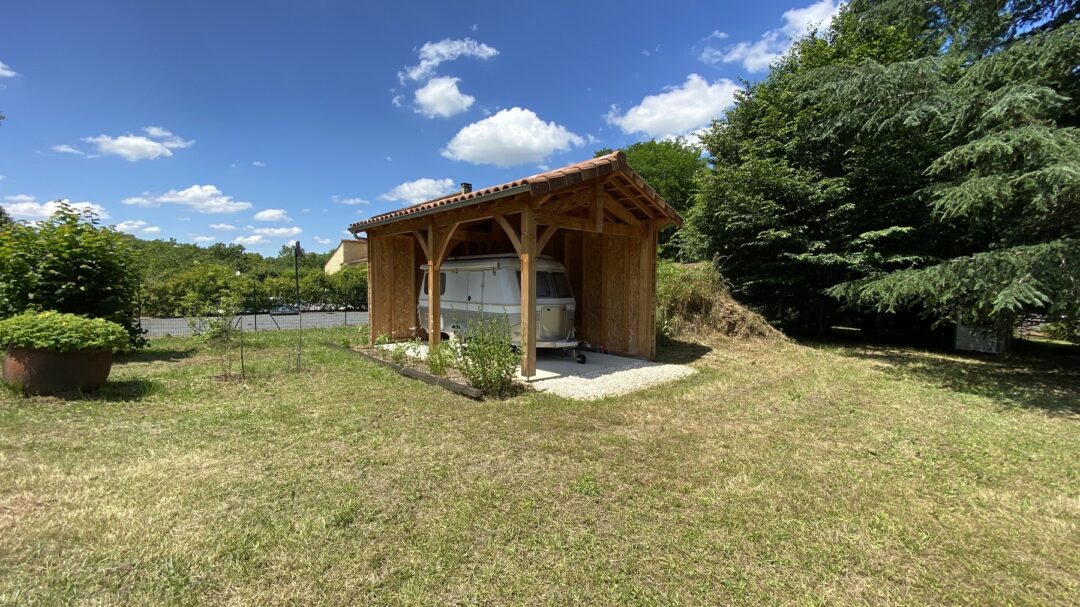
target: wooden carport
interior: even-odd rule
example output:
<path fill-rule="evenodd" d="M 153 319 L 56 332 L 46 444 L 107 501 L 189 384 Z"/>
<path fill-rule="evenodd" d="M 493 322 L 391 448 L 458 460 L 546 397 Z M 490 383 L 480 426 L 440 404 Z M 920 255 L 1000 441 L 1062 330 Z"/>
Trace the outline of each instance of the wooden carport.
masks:
<path fill-rule="evenodd" d="M 440 266 L 448 257 L 513 252 L 521 261 L 522 341 L 522 375 L 534 376 L 536 367 L 536 258 L 547 254 L 564 265 L 577 301 L 575 322 L 578 337 L 600 351 L 649 359 L 655 356 L 656 231 L 669 224 L 682 225 L 682 217 L 628 166 L 623 153 L 617 152 L 500 185 L 472 192 L 464 183 L 461 192 L 373 217 L 350 226 L 350 233 L 367 233 L 369 274 L 369 320 L 372 338 L 384 334 L 395 340 L 414 337 L 418 326 L 418 298 L 423 274 L 419 268 L 425 261 L 430 268 L 428 327 L 441 327 L 438 279 Z M 440 332 L 432 330 L 428 336 L 431 346 L 439 343 Z"/>

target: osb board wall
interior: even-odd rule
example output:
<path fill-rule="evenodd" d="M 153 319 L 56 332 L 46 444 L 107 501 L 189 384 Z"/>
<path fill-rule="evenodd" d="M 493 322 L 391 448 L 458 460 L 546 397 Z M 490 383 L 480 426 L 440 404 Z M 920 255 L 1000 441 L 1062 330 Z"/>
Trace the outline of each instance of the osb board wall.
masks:
<path fill-rule="evenodd" d="M 579 338 L 589 342 L 596 350 L 644 358 L 653 358 L 655 354 L 655 240 L 568 231 L 562 231 L 562 247 L 556 247 L 556 255 L 567 268 L 568 278 L 577 299 L 576 322 Z"/>
<path fill-rule="evenodd" d="M 416 252 L 417 246 L 415 238 L 409 235 L 372 237 L 368 241 L 369 255 L 369 320 L 372 336 L 386 335 L 393 339 L 407 339 L 414 336 L 417 323 L 418 274 L 421 261 Z"/>

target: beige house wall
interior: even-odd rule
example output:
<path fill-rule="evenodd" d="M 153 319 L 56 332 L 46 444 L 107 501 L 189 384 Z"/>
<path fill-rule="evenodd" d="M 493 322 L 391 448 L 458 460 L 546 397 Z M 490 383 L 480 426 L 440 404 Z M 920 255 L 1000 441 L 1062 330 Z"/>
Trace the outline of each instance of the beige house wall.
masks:
<path fill-rule="evenodd" d="M 326 263 L 324 267 L 325 274 L 334 274 L 346 266 L 366 262 L 368 257 L 368 248 L 366 239 L 343 239 Z"/>

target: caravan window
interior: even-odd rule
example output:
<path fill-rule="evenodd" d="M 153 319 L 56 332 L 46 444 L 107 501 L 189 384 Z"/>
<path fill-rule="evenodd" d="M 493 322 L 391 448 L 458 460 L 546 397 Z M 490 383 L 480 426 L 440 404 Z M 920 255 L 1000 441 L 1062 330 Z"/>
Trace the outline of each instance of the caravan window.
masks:
<path fill-rule="evenodd" d="M 445 295 L 446 287 L 446 273 L 441 271 L 440 276 L 440 295 Z M 423 292 L 425 295 L 429 294 L 428 287 L 429 282 L 427 273 L 425 271 L 423 281 Z"/>
<path fill-rule="evenodd" d="M 571 289 L 565 274 L 561 272 L 554 272 L 550 274 L 552 280 L 555 293 L 557 298 L 568 298 L 572 297 Z"/>
<path fill-rule="evenodd" d="M 564 274 L 560 272 L 537 271 L 536 276 L 536 294 L 537 298 L 570 298 L 572 295 L 569 284 Z M 516 272 L 519 288 L 521 275 L 519 270 Z"/>

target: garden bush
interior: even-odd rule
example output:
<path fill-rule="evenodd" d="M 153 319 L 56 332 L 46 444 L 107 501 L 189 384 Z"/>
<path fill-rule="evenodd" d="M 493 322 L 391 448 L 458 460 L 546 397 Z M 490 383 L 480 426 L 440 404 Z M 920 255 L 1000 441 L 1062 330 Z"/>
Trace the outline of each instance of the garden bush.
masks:
<path fill-rule="evenodd" d="M 138 346 L 144 343 L 138 323 L 138 295 L 139 275 L 130 238 L 111 228 L 100 226 L 98 218 L 91 210 L 79 211 L 62 203 L 59 210 L 49 220 L 36 224 L 16 222 L 5 225 L 0 232 L 0 318 L 28 311 L 50 310 L 93 318 L 103 318 L 120 325 L 127 331 L 129 346 Z"/>
<path fill-rule="evenodd" d="M 499 319 L 471 324 L 465 336 L 465 342 L 458 356 L 458 368 L 471 385 L 490 396 L 506 396 L 511 394 L 515 387 L 515 372 L 521 358 L 519 354 L 512 345 L 509 328 L 505 320 Z"/>
<path fill-rule="evenodd" d="M 101 319 L 96 319 L 51 311 L 44 312 L 25 312 L 0 321 L 0 348 L 44 349 L 59 352 L 67 352 L 108 349 L 115 352 L 127 348 L 129 344 L 129 334 L 123 327 L 116 323 Z"/>

